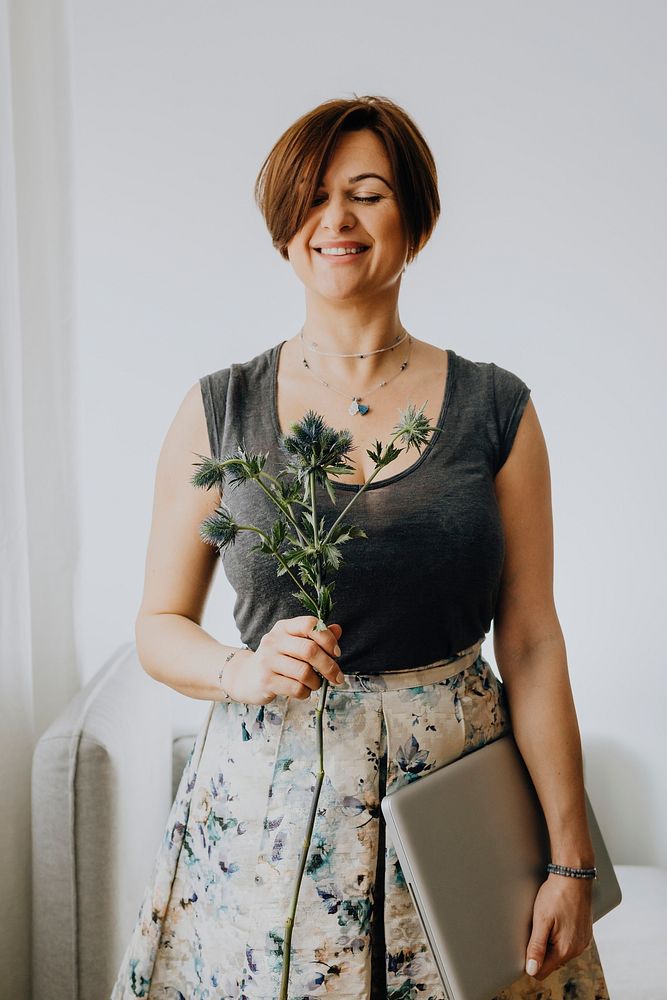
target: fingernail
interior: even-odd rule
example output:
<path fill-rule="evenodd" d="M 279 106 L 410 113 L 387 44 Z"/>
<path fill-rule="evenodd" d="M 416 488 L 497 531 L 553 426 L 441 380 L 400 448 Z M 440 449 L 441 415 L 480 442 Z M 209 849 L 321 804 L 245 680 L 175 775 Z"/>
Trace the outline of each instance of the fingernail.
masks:
<path fill-rule="evenodd" d="M 341 650 L 338 644 L 334 647 L 334 655 L 339 656 L 341 655 Z"/>
<path fill-rule="evenodd" d="M 526 964 L 526 971 L 530 976 L 534 976 L 538 969 L 538 962 L 534 959 L 529 959 Z"/>
<path fill-rule="evenodd" d="M 336 677 L 336 683 L 341 684 L 342 684 L 345 678 L 344 679 L 344 674 L 341 672 L 339 672 Z"/>

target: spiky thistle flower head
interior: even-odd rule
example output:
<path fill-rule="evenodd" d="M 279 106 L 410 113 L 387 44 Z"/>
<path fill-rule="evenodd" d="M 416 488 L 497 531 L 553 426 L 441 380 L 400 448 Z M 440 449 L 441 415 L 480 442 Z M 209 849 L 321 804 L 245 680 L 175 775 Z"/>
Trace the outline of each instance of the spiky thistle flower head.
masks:
<path fill-rule="evenodd" d="M 200 525 L 199 534 L 203 541 L 222 550 L 233 544 L 240 529 L 226 504 L 221 503 L 212 514 L 207 517 Z"/>
<path fill-rule="evenodd" d="M 235 489 L 242 483 L 258 478 L 259 474 L 263 469 L 269 453 L 250 453 L 244 442 L 237 446 L 236 450 L 224 459 L 225 466 L 230 487 Z"/>
<path fill-rule="evenodd" d="M 405 444 L 407 450 L 414 446 L 421 455 L 421 450 L 429 441 L 429 434 L 439 432 L 443 428 L 432 426 L 423 412 L 427 401 L 417 410 L 415 403 L 410 403 L 405 410 L 399 410 L 400 420 L 392 429 Z"/>
<path fill-rule="evenodd" d="M 210 457 L 195 453 L 201 461 L 192 464 L 199 467 L 198 471 L 192 476 L 190 482 L 195 487 L 209 490 L 216 487 L 222 492 L 226 478 L 226 468 L 222 463 Z"/>
<path fill-rule="evenodd" d="M 264 467 L 268 457 L 269 452 L 253 454 L 249 452 L 244 444 L 237 446 L 236 451 L 219 461 L 207 456 L 197 455 L 203 461 L 192 464 L 199 466 L 199 471 L 192 476 L 191 481 L 192 486 L 203 488 L 208 490 L 216 486 L 222 494 L 225 485 L 235 488 L 243 482 L 257 478 Z"/>
<path fill-rule="evenodd" d="M 352 433 L 349 429 L 337 430 L 326 424 L 322 416 L 310 408 L 301 420 L 290 425 L 290 433 L 281 436 L 281 449 L 294 460 L 289 469 L 301 480 L 310 472 L 315 472 L 319 480 L 332 471 L 354 472 L 353 468 L 344 461 L 346 456 L 355 449 Z"/>

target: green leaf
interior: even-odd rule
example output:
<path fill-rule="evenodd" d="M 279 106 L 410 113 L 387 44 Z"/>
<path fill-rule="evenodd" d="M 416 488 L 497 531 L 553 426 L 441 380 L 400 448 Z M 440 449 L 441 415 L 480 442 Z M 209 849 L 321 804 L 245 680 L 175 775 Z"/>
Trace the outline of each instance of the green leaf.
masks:
<path fill-rule="evenodd" d="M 329 543 L 322 544 L 322 554 L 326 567 L 337 571 L 342 560 L 341 554 L 339 550 L 336 546 Z"/>
<path fill-rule="evenodd" d="M 402 453 L 402 449 L 397 449 L 394 444 L 390 442 L 383 453 L 367 450 L 367 454 L 371 457 L 375 464 L 381 468 L 386 466 Z M 380 449 L 381 447 L 380 442 L 376 442 Z"/>
<path fill-rule="evenodd" d="M 299 561 L 304 561 L 308 559 L 309 555 L 309 550 L 298 547 L 297 548 L 288 550 L 282 554 L 283 558 L 289 567 L 290 566 Z"/>
<path fill-rule="evenodd" d="M 360 537 L 367 537 L 365 532 L 362 528 L 342 522 L 332 528 L 329 541 L 333 543 L 337 543 L 341 544 L 346 541 Z"/>
<path fill-rule="evenodd" d="M 286 528 L 286 523 L 281 517 L 273 524 L 270 535 L 274 550 L 278 551 L 285 540 Z"/>
<path fill-rule="evenodd" d="M 291 568 L 295 563 L 303 563 L 307 564 L 309 558 L 308 553 L 304 550 L 299 548 L 295 550 L 289 550 L 280 554 L 286 566 L 279 564 L 277 570 L 277 576 L 283 575 L 287 572 L 287 568 Z"/>
<path fill-rule="evenodd" d="M 301 491 L 301 486 L 296 476 L 288 480 L 284 479 L 287 470 L 282 469 L 278 472 L 277 476 L 278 482 L 275 488 L 282 500 L 288 503 L 296 503 L 300 501 Z"/>
<path fill-rule="evenodd" d="M 375 450 L 367 449 L 367 453 L 374 463 L 376 465 L 381 465 L 382 445 L 380 441 L 376 439 L 375 446 Z"/>
<path fill-rule="evenodd" d="M 334 588 L 334 584 L 333 583 L 324 586 L 320 589 L 319 600 L 320 609 L 323 620 L 329 618 L 331 614 L 333 605 L 332 596 L 332 592 Z"/>
<path fill-rule="evenodd" d="M 292 592 L 292 596 L 296 597 L 310 612 L 310 613 L 318 617 L 320 616 L 319 610 L 317 604 L 310 596 L 310 595 L 299 592 Z"/>
<path fill-rule="evenodd" d="M 261 539 L 260 541 L 249 549 L 249 552 L 258 552 L 266 554 L 272 554 L 272 549 L 268 548 L 266 543 L 264 539 Z"/>
<path fill-rule="evenodd" d="M 333 505 L 337 507 L 337 500 L 334 488 L 331 481 L 326 475 L 324 478 L 324 484 L 330 499 Z"/>
<path fill-rule="evenodd" d="M 311 565 L 309 560 L 303 560 L 298 565 L 298 572 L 301 583 L 305 586 L 317 587 L 317 581 L 316 570 Z"/>

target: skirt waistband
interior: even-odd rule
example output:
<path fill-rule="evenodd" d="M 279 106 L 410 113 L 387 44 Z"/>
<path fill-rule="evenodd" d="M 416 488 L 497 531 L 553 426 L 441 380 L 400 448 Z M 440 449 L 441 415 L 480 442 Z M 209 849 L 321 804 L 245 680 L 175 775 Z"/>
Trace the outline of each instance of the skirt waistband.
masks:
<path fill-rule="evenodd" d="M 473 665 L 479 659 L 484 636 L 472 645 L 448 658 L 438 660 L 420 667 L 387 671 L 377 674 L 348 673 L 344 675 L 346 680 L 340 685 L 332 685 L 332 691 L 356 690 L 365 691 L 379 691 L 401 689 L 436 683 L 455 675 Z"/>

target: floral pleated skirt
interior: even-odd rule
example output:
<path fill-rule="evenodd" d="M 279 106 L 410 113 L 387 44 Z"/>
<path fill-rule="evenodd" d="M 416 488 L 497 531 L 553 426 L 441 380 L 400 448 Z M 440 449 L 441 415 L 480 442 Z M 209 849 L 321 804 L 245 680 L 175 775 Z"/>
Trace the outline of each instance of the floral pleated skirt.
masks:
<path fill-rule="evenodd" d="M 319 691 L 304 700 L 279 696 L 265 706 L 214 701 L 189 756 L 110 1000 L 275 1000 L 279 996 L 285 929 L 318 770 L 316 709 Z M 504 687 L 481 653 L 482 640 L 450 658 L 419 668 L 372 675 L 348 674 L 344 686 L 330 686 L 323 714 L 324 777 L 293 929 L 288 997 L 292 1000 L 329 996 L 344 1000 L 445 1000 L 445 994 L 381 813 L 380 798 L 405 784 L 420 778 L 509 731 L 510 722 Z M 525 974 L 490 1000 L 609 1000 L 594 938 L 582 953 L 541 982 Z"/>

